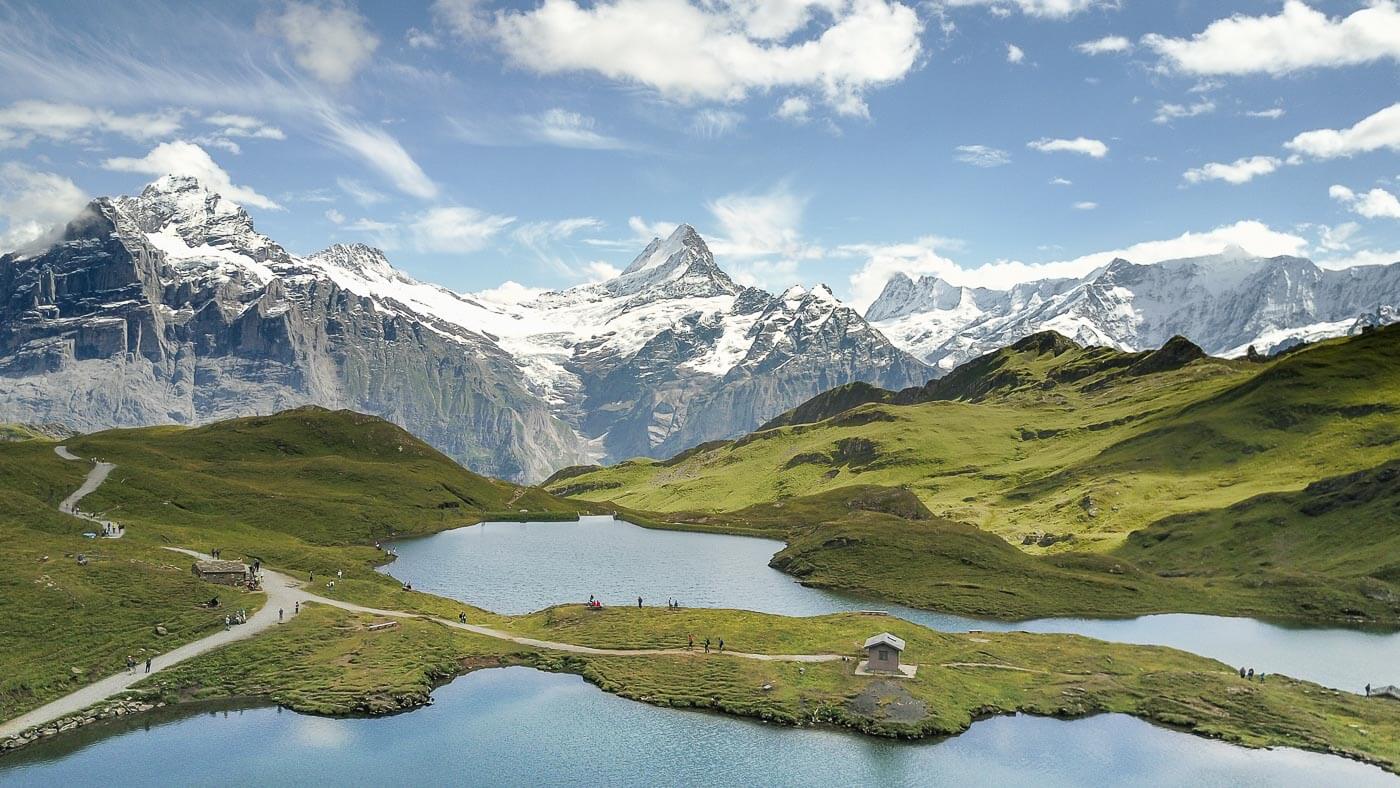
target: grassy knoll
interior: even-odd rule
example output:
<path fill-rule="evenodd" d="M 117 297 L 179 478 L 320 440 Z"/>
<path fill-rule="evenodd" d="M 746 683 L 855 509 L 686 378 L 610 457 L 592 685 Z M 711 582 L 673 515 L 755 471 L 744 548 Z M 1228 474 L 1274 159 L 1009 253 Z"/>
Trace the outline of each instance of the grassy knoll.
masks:
<path fill-rule="evenodd" d="M 533 489 L 490 480 L 467 471 L 394 426 L 370 417 L 307 407 L 268 418 L 240 419 L 192 429 L 167 427 L 110 431 L 65 441 L 75 454 L 118 463 L 105 485 L 81 502 L 85 511 L 101 511 L 129 528 L 121 540 L 85 540 L 91 524 L 56 512 L 57 503 L 79 486 L 90 464 L 59 459 L 49 441 L 0 442 L 0 559 L 8 569 L 0 577 L 0 663 L 9 667 L 0 678 L 0 718 L 12 717 L 123 668 L 126 657 L 165 652 L 218 628 L 228 607 L 256 609 L 263 598 L 196 581 L 189 572 L 190 560 L 161 547 L 221 548 L 226 558 L 260 559 L 298 575 L 318 574 L 317 591 L 377 607 L 422 609 L 451 617 L 466 606 L 402 591 L 396 582 L 373 570 L 385 557 L 372 541 L 391 534 L 429 533 L 477 521 L 491 511 L 529 509 L 572 518 L 580 508 Z M 218 611 L 198 606 L 217 594 L 224 603 Z M 76 563 L 79 552 L 90 560 L 85 567 Z"/>
<path fill-rule="evenodd" d="M 594 613 L 579 606 L 558 607 L 512 620 L 509 629 L 537 637 L 609 647 L 682 647 L 687 634 L 725 638 L 729 648 L 758 653 L 832 653 L 858 655 L 860 642 L 875 630 L 887 628 L 909 641 L 909 658 L 920 665 L 916 679 L 901 681 L 852 675 L 854 661 L 805 664 L 755 661 L 716 653 L 654 656 L 593 656 L 534 649 L 455 630 L 427 621 L 409 621 L 395 629 L 373 633 L 364 628 L 376 618 L 313 606 L 303 617 L 260 638 L 238 643 L 153 678 L 145 686 L 169 699 L 257 696 L 300 710 L 321 713 L 378 713 L 423 704 L 435 684 L 468 670 L 514 663 L 579 674 L 609 692 L 662 706 L 704 708 L 791 724 L 834 724 L 886 736 L 917 737 L 958 733 L 987 714 L 1022 712 L 1072 717 L 1107 711 L 1126 713 L 1202 735 L 1252 746 L 1290 746 L 1349 755 L 1395 770 L 1400 762 L 1400 710 L 1394 705 L 1276 676 L 1263 682 L 1242 680 L 1230 666 L 1170 649 L 1110 644 L 1074 636 L 997 633 L 943 634 L 897 620 L 847 614 L 801 619 L 738 611 L 616 608 Z"/>
<path fill-rule="evenodd" d="M 778 426 L 733 441 L 707 445 L 665 462 L 638 459 L 609 468 L 569 468 L 545 483 L 548 490 L 613 505 L 640 523 L 774 536 L 790 542 L 773 564 L 811 583 L 958 613 L 1009 619 L 1049 615 L 1128 615 L 1175 610 L 1320 621 L 1356 618 L 1391 624 L 1400 622 L 1399 489 L 1391 461 L 1400 445 L 1400 325 L 1305 349 L 1265 363 L 1204 358 L 1179 342 L 1152 353 L 1123 354 L 1042 334 L 976 361 L 923 389 L 894 394 L 845 386 L 774 421 Z"/>

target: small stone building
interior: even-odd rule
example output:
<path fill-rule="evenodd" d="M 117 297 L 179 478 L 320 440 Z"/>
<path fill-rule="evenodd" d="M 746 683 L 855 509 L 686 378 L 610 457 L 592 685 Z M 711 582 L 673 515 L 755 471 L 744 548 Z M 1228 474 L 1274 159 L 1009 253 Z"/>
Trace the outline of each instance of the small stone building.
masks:
<path fill-rule="evenodd" d="M 901 673 L 900 657 L 906 646 L 906 641 L 890 633 L 886 632 L 873 636 L 866 640 L 863 648 L 867 655 L 867 662 L 866 669 L 871 672 L 878 672 Z"/>
<path fill-rule="evenodd" d="M 247 582 L 249 569 L 243 562 L 222 560 L 201 560 L 195 562 L 192 567 L 193 574 L 199 579 L 215 583 L 233 586 L 242 585 Z"/>

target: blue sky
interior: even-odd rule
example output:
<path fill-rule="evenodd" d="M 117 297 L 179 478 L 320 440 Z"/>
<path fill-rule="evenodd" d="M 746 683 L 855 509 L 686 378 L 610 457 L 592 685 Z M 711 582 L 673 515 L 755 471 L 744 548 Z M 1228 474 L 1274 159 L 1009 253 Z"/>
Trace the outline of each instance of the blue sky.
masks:
<path fill-rule="evenodd" d="M 27 242 L 93 195 L 135 192 L 164 169 L 197 173 L 249 208 L 261 229 L 299 254 L 342 240 L 380 244 L 410 274 L 460 290 L 489 289 L 509 279 L 530 287 L 563 287 L 603 276 L 629 262 L 651 235 L 685 220 L 708 237 L 722 265 L 743 281 L 773 288 L 823 281 L 862 306 L 892 272 L 937 273 L 961 283 L 1002 285 L 1037 276 L 1081 274 L 1119 252 L 1141 262 L 1219 250 L 1231 242 L 1259 254 L 1297 253 L 1334 266 L 1400 260 L 1400 6 L 1393 0 L 951 0 L 917 3 L 890 0 L 439 0 L 429 3 L 276 2 L 212 4 L 0 3 L 0 246 Z"/>

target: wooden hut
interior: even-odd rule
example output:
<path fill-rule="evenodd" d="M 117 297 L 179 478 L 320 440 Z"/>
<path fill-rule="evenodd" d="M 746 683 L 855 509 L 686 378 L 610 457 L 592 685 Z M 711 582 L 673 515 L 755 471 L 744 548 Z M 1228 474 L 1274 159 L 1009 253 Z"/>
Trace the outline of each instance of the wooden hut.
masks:
<path fill-rule="evenodd" d="M 871 672 L 901 673 L 900 658 L 906 646 L 906 641 L 890 633 L 886 632 L 871 637 L 866 640 L 863 647 L 867 655 L 866 669 Z"/>
<path fill-rule="evenodd" d="M 201 560 L 193 563 L 192 572 L 197 578 L 209 582 L 233 586 L 243 585 L 247 582 L 249 570 L 247 566 L 241 562 L 224 560 Z"/>

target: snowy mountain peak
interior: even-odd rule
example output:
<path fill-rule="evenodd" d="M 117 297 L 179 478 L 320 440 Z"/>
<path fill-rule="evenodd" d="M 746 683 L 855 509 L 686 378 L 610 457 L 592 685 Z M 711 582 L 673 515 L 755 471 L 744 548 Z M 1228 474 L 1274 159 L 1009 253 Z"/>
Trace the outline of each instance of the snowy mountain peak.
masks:
<path fill-rule="evenodd" d="M 359 242 L 350 244 L 335 244 L 311 255 L 306 259 L 327 266 L 333 266 L 365 278 L 391 279 L 408 278 L 392 266 L 382 250 Z"/>
<path fill-rule="evenodd" d="M 891 278 L 876 301 L 867 309 L 866 318 L 873 321 L 888 320 L 912 314 L 934 310 L 946 311 L 955 309 L 966 300 L 973 300 L 973 294 L 969 289 L 955 286 L 936 276 L 924 275 L 916 281 L 901 273 Z"/>
<path fill-rule="evenodd" d="M 680 224 L 666 239 L 654 238 L 637 258 L 617 277 L 601 284 L 611 295 L 622 296 L 654 291 L 664 295 L 695 296 L 734 294 L 740 289 L 716 264 L 712 253 L 697 231 L 689 224 Z"/>
<path fill-rule="evenodd" d="M 285 260 L 289 257 L 282 247 L 255 230 L 251 217 L 242 207 L 205 187 L 196 177 L 178 175 L 165 175 L 150 184 L 137 196 L 102 200 L 115 208 L 119 228 L 130 234 L 144 234 L 152 244 L 176 258 L 193 256 L 185 250 L 209 249 L 239 255 L 257 263 Z"/>

